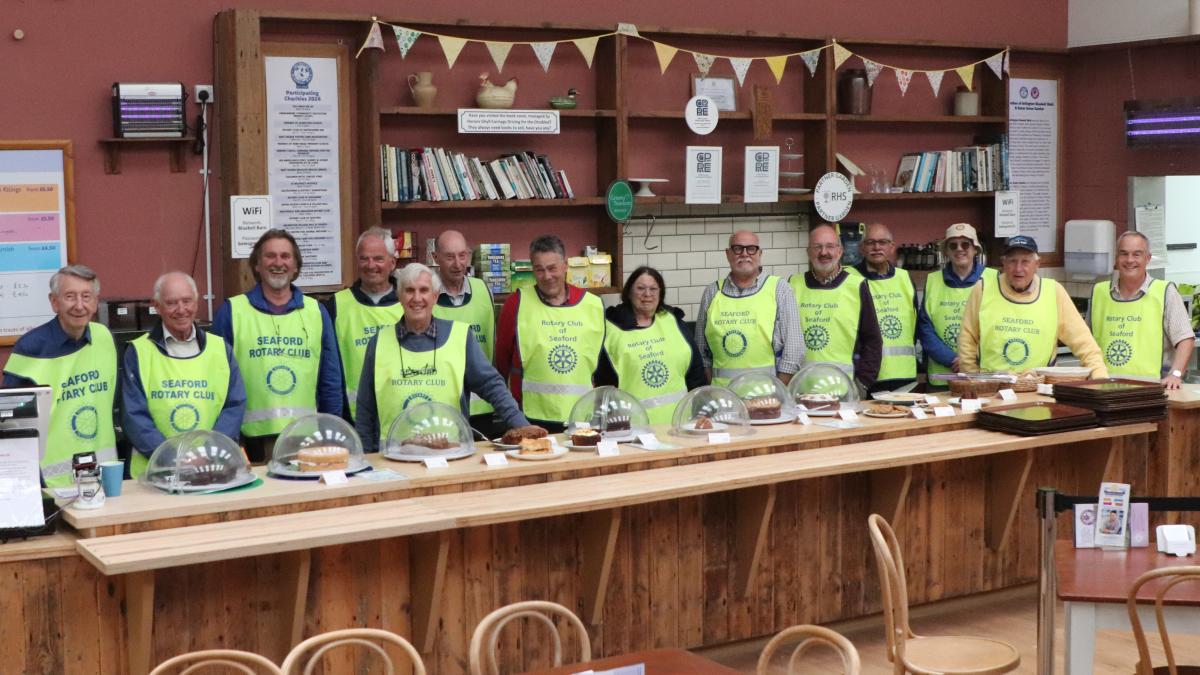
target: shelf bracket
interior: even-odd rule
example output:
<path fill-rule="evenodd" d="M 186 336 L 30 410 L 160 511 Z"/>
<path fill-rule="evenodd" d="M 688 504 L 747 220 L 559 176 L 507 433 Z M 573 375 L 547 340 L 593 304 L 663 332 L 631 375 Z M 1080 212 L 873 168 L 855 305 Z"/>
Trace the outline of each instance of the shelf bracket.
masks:
<path fill-rule="evenodd" d="M 735 494 L 736 531 L 735 529 L 736 583 L 735 590 L 743 597 L 749 595 L 769 536 L 769 525 L 776 498 L 776 484 L 772 484 L 739 490 Z"/>
<path fill-rule="evenodd" d="M 904 505 L 910 486 L 912 478 L 912 465 L 872 471 L 868 474 L 871 513 L 879 514 L 885 518 L 895 527 L 904 513 Z"/>
<path fill-rule="evenodd" d="M 1034 459 L 1032 449 L 992 456 L 988 460 L 988 475 L 985 506 L 986 510 L 985 534 L 987 546 L 996 552 L 1001 548 L 1011 529 L 1016 516 L 1019 501 Z"/>
<path fill-rule="evenodd" d="M 615 555 L 617 540 L 622 518 L 622 510 L 618 508 L 590 512 L 582 516 L 580 536 L 580 561 L 584 611 L 583 620 L 592 625 L 602 624 L 604 605 L 608 583 Z"/>
<path fill-rule="evenodd" d="M 415 536 L 411 547 L 410 560 L 411 579 L 410 588 L 412 623 L 415 644 L 422 653 L 429 653 L 433 650 L 440 618 L 440 604 L 446 573 L 450 543 L 450 531 L 443 531 L 432 534 Z"/>

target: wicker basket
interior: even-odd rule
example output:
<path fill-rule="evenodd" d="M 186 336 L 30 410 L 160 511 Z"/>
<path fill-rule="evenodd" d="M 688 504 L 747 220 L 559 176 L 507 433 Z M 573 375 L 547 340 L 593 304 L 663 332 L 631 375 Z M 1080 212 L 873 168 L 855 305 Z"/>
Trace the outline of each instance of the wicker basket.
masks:
<path fill-rule="evenodd" d="M 1039 384 L 1045 383 L 1046 377 L 1031 372 L 1018 375 L 1016 380 L 1011 387 L 1014 392 L 1023 393 L 1029 393 L 1036 392 Z"/>

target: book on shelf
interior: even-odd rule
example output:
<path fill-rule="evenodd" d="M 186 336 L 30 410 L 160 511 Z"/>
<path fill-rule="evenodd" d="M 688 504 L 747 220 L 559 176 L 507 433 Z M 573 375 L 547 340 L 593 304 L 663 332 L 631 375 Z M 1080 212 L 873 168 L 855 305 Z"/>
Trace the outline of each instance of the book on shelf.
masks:
<path fill-rule="evenodd" d="M 899 161 L 893 186 L 905 192 L 988 192 L 1008 189 L 1007 135 L 997 138 L 980 140 L 974 145 L 955 148 L 951 150 L 913 152 L 902 155 Z"/>
<path fill-rule="evenodd" d="M 574 193 L 564 171 L 555 169 L 548 156 L 531 151 L 509 152 L 491 160 L 473 157 L 441 147 L 403 148 L 384 144 L 380 146 L 380 183 L 382 200 L 388 202 L 529 199 L 574 199 Z"/>

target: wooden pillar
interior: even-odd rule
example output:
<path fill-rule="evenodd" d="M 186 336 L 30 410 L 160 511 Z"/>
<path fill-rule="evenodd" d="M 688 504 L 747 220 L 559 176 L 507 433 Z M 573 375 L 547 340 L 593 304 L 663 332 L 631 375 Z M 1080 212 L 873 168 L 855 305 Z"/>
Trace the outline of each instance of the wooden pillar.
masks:
<path fill-rule="evenodd" d="M 129 675 L 145 675 L 150 672 L 152 655 L 153 619 L 155 572 L 151 570 L 124 575 L 125 589 L 125 605 L 128 647 Z"/>

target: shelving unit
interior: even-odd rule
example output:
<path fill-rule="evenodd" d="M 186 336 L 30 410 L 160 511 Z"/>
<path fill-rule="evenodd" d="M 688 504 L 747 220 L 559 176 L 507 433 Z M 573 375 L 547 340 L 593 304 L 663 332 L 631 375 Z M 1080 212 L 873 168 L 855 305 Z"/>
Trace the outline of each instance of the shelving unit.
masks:
<path fill-rule="evenodd" d="M 126 148 L 141 147 L 148 145 L 167 145 L 170 153 L 170 169 L 172 173 L 183 173 L 186 169 L 186 148 L 197 140 L 194 136 L 158 138 L 125 138 L 119 137 L 99 139 L 105 153 L 105 173 L 111 175 L 120 174 L 120 161 L 122 150 Z"/>

